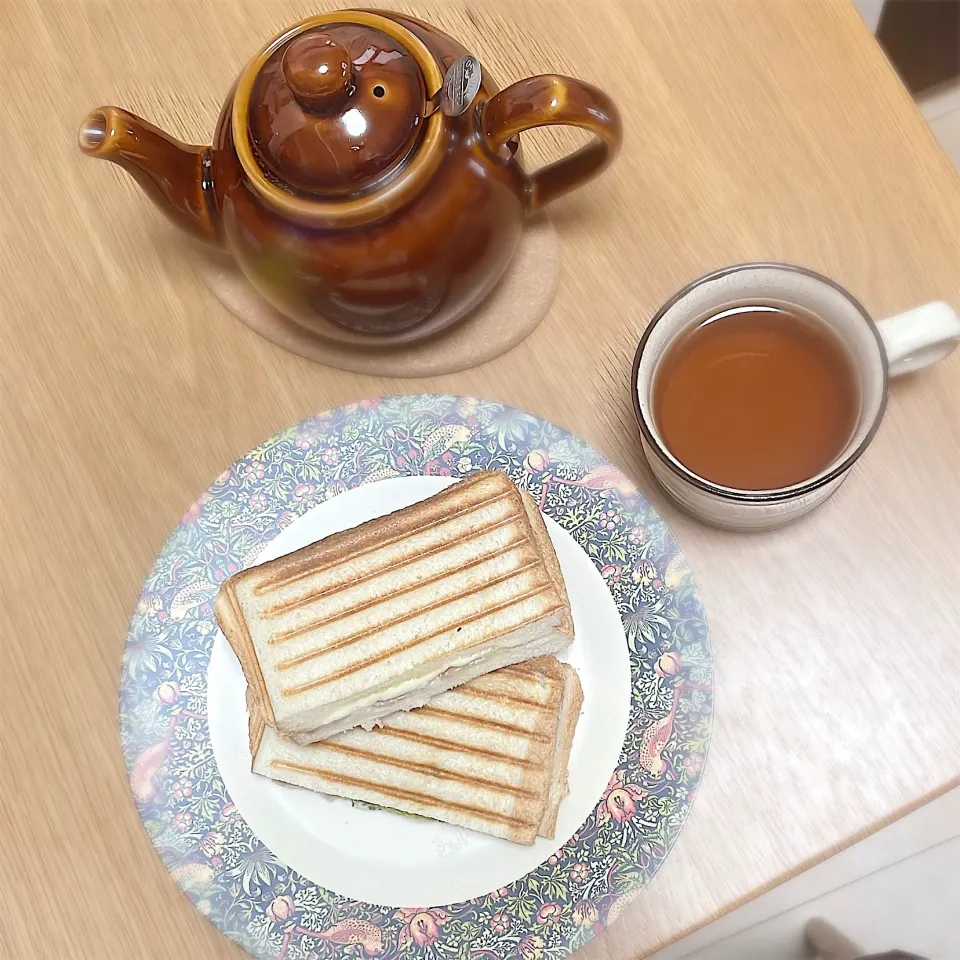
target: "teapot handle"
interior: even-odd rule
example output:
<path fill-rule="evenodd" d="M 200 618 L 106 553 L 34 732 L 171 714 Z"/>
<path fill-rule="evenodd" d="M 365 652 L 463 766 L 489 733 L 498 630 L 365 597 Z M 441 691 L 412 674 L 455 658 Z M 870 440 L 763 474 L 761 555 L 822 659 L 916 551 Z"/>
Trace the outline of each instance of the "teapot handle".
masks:
<path fill-rule="evenodd" d="M 516 82 L 495 95 L 482 106 L 481 130 L 488 147 L 497 153 L 511 138 L 526 130 L 541 126 L 564 125 L 579 127 L 594 133 L 596 138 L 580 150 L 529 175 L 526 186 L 526 209 L 528 213 L 538 210 L 556 198 L 575 189 L 599 174 L 614 158 L 622 142 L 622 127 L 619 111 L 607 95 L 592 85 L 560 75 L 540 75 Z"/>

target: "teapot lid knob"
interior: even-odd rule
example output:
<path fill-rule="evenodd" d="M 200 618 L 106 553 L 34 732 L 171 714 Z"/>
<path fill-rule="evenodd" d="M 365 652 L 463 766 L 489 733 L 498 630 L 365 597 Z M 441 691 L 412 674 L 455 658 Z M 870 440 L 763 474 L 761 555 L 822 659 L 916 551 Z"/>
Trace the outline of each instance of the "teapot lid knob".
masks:
<path fill-rule="evenodd" d="M 345 47 L 325 33 L 309 33 L 301 36 L 290 43 L 283 55 L 282 68 L 285 81 L 296 99 L 304 109 L 314 113 L 324 112 L 338 108 L 347 98 L 353 84 L 353 70 L 349 55 Z"/>

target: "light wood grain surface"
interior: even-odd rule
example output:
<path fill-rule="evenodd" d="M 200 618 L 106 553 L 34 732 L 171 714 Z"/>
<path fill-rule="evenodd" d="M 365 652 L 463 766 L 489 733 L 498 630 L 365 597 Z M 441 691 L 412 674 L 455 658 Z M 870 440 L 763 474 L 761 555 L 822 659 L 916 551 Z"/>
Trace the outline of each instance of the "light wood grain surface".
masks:
<path fill-rule="evenodd" d="M 881 433 L 838 496 L 810 518 L 778 533 L 744 537 L 707 530 L 663 504 L 642 462 L 627 391 L 630 362 L 640 332 L 659 304 L 688 279 L 725 263 L 758 258 L 797 261 L 834 276 L 879 316 L 937 297 L 960 303 L 960 182 L 847 0 L 639 0 L 398 4 L 461 37 L 504 82 L 549 69 L 576 75 L 606 87 L 623 108 L 627 139 L 618 162 L 602 180 L 554 207 L 565 255 L 560 291 L 549 316 L 532 337 L 508 355 L 466 374 L 403 382 L 336 372 L 284 353 L 235 322 L 200 284 L 182 243 L 117 170 L 79 155 L 75 128 L 89 107 L 117 102 L 198 143 L 210 136 L 223 93 L 264 38 L 318 6 L 283 0 L 0 0 L 0 290 L 2 389 L 0 527 L 3 754 L 0 776 L 0 955 L 13 958 L 237 958 L 241 954 L 183 900 L 150 847 L 129 797 L 117 739 L 117 681 L 127 619 L 152 560 L 186 506 L 232 460 L 291 422 L 341 402 L 393 390 L 459 391 L 511 403 L 552 419 L 589 440 L 632 474 L 668 517 L 693 567 L 711 625 L 718 684 L 714 738 L 700 795 L 673 853 L 619 923 L 584 951 L 603 960 L 634 960 L 954 785 L 960 768 L 960 356 L 895 386 Z M 553 140 L 532 138 L 527 161 L 556 153 Z"/>

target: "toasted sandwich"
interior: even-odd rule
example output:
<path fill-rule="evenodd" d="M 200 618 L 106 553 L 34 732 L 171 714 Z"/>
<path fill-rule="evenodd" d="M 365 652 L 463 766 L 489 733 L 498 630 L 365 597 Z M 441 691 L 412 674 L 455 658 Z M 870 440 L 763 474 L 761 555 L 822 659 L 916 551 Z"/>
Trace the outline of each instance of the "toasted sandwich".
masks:
<path fill-rule="evenodd" d="M 304 745 L 357 726 L 370 727 L 387 715 L 423 705 L 436 695 L 496 669 L 561 650 L 573 640 L 573 619 L 558 562 L 537 505 L 502 473 L 489 470 L 472 476 L 415 505 L 329 537 L 296 552 L 234 575 L 223 583 L 215 605 L 217 619 L 242 664 L 266 725 Z"/>
<path fill-rule="evenodd" d="M 561 799 L 568 793 L 567 770 L 571 746 L 583 696 L 575 669 L 550 657 L 543 657 L 487 674 L 440 695 L 421 708 L 392 715 L 372 731 L 356 728 L 314 744 L 299 745 L 264 724 L 255 695 L 249 697 L 252 768 L 255 773 L 330 795 L 347 798 L 474 829 L 519 843 L 532 844 L 538 835 L 553 838 Z"/>

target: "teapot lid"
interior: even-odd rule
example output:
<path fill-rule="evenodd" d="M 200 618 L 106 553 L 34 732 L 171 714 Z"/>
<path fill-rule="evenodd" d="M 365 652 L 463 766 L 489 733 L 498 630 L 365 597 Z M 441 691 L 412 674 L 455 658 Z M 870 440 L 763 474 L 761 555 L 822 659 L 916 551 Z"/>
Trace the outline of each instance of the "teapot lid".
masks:
<path fill-rule="evenodd" d="M 355 224 L 395 209 L 423 184 L 439 163 L 442 147 L 443 115 L 431 106 L 443 82 L 440 67 L 420 39 L 388 17 L 362 11 L 342 11 L 309 18 L 278 36 L 251 62 L 239 80 L 233 103 L 232 132 L 238 156 L 254 188 L 271 203 L 291 214 L 313 221 Z"/>

